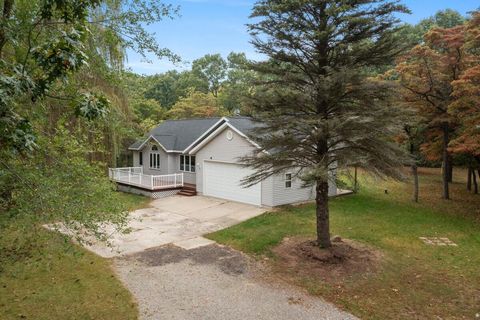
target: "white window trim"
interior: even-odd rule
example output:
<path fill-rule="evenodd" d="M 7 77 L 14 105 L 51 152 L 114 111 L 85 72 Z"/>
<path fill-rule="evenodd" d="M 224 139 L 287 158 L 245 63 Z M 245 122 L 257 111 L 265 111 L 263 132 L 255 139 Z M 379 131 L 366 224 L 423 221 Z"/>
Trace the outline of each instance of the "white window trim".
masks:
<path fill-rule="evenodd" d="M 161 157 L 160 150 L 157 145 L 157 150 L 152 150 L 153 146 L 151 148 L 150 146 L 149 161 L 149 169 L 154 170 L 161 170 Z M 157 160 L 158 160 L 157 166 L 155 167 L 152 166 L 152 154 L 154 157 L 158 156 Z"/>
<path fill-rule="evenodd" d="M 179 161 L 179 171 L 183 172 L 192 173 L 196 173 L 196 167 L 195 169 L 196 163 L 196 156 L 194 155 L 184 155 L 180 155 L 179 159 L 181 162 L 182 156 L 183 156 L 184 161 L 183 162 L 183 169 L 181 169 L 181 164 Z M 189 160 L 189 164 L 190 170 L 186 170 L 185 161 L 185 160 L 188 156 Z M 195 164 L 193 167 L 195 168 L 194 171 L 191 171 L 192 165 L 191 167 L 191 163 L 192 157 L 195 158 Z"/>
<path fill-rule="evenodd" d="M 293 177 L 292 173 L 288 172 L 286 174 L 285 172 L 284 179 L 284 188 L 287 189 L 292 189 L 293 183 Z M 288 188 L 287 183 L 288 182 L 290 182 L 290 186 Z M 287 175 L 290 175 L 290 179 L 287 179 Z"/>

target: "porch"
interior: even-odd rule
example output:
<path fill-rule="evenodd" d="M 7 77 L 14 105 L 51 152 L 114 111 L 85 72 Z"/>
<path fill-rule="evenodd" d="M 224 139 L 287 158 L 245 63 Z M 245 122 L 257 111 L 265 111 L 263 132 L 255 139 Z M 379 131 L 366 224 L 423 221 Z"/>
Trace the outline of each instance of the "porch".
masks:
<path fill-rule="evenodd" d="M 124 168 L 109 168 L 109 179 L 118 183 L 152 191 L 156 191 L 170 189 L 179 189 L 184 187 L 184 178 L 183 173 L 164 175 L 147 175 L 143 173 L 143 167 L 128 167 Z"/>

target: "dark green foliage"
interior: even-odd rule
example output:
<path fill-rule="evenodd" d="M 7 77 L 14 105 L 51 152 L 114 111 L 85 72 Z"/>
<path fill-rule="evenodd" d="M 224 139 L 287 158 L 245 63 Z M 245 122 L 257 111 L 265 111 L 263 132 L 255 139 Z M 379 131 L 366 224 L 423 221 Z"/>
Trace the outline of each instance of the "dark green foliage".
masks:
<path fill-rule="evenodd" d="M 226 60 L 218 54 L 210 54 L 193 61 L 191 70 L 179 72 L 175 70 L 151 76 L 137 76 L 136 84 L 142 88 L 146 88 L 140 96 L 143 99 L 153 99 L 157 101 L 165 112 L 169 110 L 181 99 L 186 98 L 193 91 L 199 93 L 208 93 L 214 96 L 218 100 L 218 104 L 231 113 L 249 114 L 248 104 L 245 95 L 252 91 L 252 83 L 256 76 L 255 72 L 249 69 L 248 61 L 244 53 L 236 53 L 232 52 L 228 56 Z M 138 89 L 134 92 L 129 92 L 129 97 L 139 99 Z"/>
<path fill-rule="evenodd" d="M 25 127 L 27 115 L 22 112 L 21 104 L 28 100 L 35 102 L 53 96 L 74 106 L 78 115 L 87 115 L 90 120 L 95 116 L 105 114 L 93 109 L 87 112 L 85 108 L 93 105 L 84 98 L 88 95 L 92 98 L 98 94 L 87 94 L 89 81 L 80 84 L 83 90 L 73 90 L 64 96 L 58 94 L 72 81 L 72 77 L 80 72 L 82 67 L 87 69 L 97 77 L 100 73 L 104 79 L 114 69 L 120 68 L 125 57 L 124 52 L 125 48 L 132 48 L 144 56 L 148 52 L 177 61 L 178 57 L 166 49 L 159 47 L 152 34 L 148 33 L 141 24 L 157 22 L 166 16 L 171 17 L 177 13 L 178 8 L 149 1 L 137 0 L 132 2 L 88 0 L 77 1 L 67 0 L 52 0 L 44 1 L 36 0 L 29 2 L 7 0 L 4 4 L 2 20 L 0 27 L 0 64 L 1 68 L 0 95 L 0 143 L 6 147 L 21 151 L 32 144 L 19 145 L 19 141 L 28 139 L 18 139 L 18 135 L 26 131 Z M 106 108 L 109 100 L 96 98 Z M 95 86 L 100 81 L 94 80 Z"/>
<path fill-rule="evenodd" d="M 256 73 L 248 68 L 249 62 L 244 53 L 237 53 L 231 52 L 227 58 L 228 63 L 227 78 L 222 84 L 222 87 L 219 94 L 219 98 L 225 109 L 231 112 L 249 115 L 248 101 L 247 98 L 249 94 L 253 89 L 252 83 L 256 77 Z"/>
<path fill-rule="evenodd" d="M 27 245 L 25 241 L 34 237 L 30 232 L 34 232 L 40 225 L 48 223 L 62 223 L 58 227 L 67 227 L 79 241 L 86 241 L 85 235 L 90 235 L 102 240 L 107 240 L 108 234 L 100 227 L 105 223 L 110 223 L 119 230 L 125 230 L 126 224 L 127 210 L 124 201 L 120 201 L 118 193 L 114 192 L 114 187 L 105 176 L 104 172 L 99 166 L 91 164 L 85 156 L 89 152 L 85 142 L 87 138 L 82 135 L 73 137 L 65 128 L 59 128 L 53 138 L 46 138 L 40 135 L 37 144 L 40 151 L 27 157 L 19 157 L 6 163 L 3 159 L 0 163 L 1 175 L 0 192 L 3 196 L 0 205 L 1 218 L 0 231 L 14 225 L 18 231 L 17 237 L 11 247 L 12 254 L 22 255 L 20 250 Z M 1 154 L 4 160 L 5 149 Z"/>
<path fill-rule="evenodd" d="M 257 172 L 246 179 L 245 184 L 255 183 L 273 174 L 290 170 L 306 184 L 317 184 L 317 194 L 318 240 L 322 246 L 329 247 L 328 224 L 328 190 L 329 173 L 337 166 L 345 167 L 357 165 L 381 176 L 401 177 L 398 168 L 405 159 L 404 154 L 393 142 L 392 138 L 398 128 L 396 109 L 393 105 L 390 83 L 369 77 L 369 70 L 389 65 L 403 49 L 396 40 L 395 33 L 398 20 L 392 15 L 397 12 L 407 12 L 406 8 L 396 2 L 315 0 L 305 1 L 291 0 L 287 1 L 265 0 L 256 2 L 252 15 L 257 22 L 249 26 L 253 38 L 252 42 L 259 52 L 269 57 L 268 61 L 251 64 L 251 68 L 261 75 L 252 103 L 254 117 L 264 124 L 256 131 L 256 139 L 268 153 L 260 152 L 244 159 Z"/>
<path fill-rule="evenodd" d="M 218 96 L 218 92 L 220 88 L 222 82 L 224 81 L 227 74 L 227 62 L 222 58 L 220 54 L 208 54 L 203 57 L 193 61 L 192 66 L 192 72 L 197 76 L 205 81 L 208 85 L 208 90 L 216 97 Z"/>
<path fill-rule="evenodd" d="M 0 136 L 0 142 L 4 147 L 22 151 L 31 147 L 32 129 L 26 128 L 29 122 L 16 110 L 21 99 L 30 99 L 35 102 L 46 95 L 54 83 L 60 80 L 66 81 L 68 76 L 79 69 L 87 60 L 83 45 L 85 28 L 89 11 L 98 5 L 98 1 L 52 1 L 33 2 L 29 4 L 20 4 L 16 7 L 15 2 L 11 0 L 4 4 L 3 18 L 6 23 L 0 27 L 0 51 L 2 71 L 0 95 L 5 95 L 0 98 L 0 121 L 2 129 Z M 24 16 L 22 10 L 29 10 L 35 14 Z M 12 47 L 18 49 L 14 55 L 9 52 Z M 40 28 L 47 24 L 50 28 Z M 29 135 L 21 138 L 21 134 Z M 58 18 L 58 22 L 51 21 Z M 17 23 L 12 23 L 15 18 Z M 25 141 L 21 146 L 20 141 Z"/>
<path fill-rule="evenodd" d="M 76 112 L 77 115 L 85 118 L 91 121 L 99 118 L 103 118 L 107 115 L 108 111 L 108 107 L 110 103 L 108 99 L 104 95 L 99 94 L 84 93 L 81 100 L 77 105 Z"/>
<path fill-rule="evenodd" d="M 403 43 L 407 46 L 412 47 L 423 42 L 423 38 L 425 34 L 431 29 L 435 27 L 446 28 L 450 28 L 458 25 L 462 25 L 466 20 L 466 18 L 456 11 L 451 9 L 445 9 L 437 12 L 432 16 L 428 18 L 422 20 L 418 23 L 414 25 L 410 24 L 404 24 L 401 29 L 397 31 L 398 41 Z"/>
<path fill-rule="evenodd" d="M 0 29 L 0 216 L 9 218 L 1 222 L 7 225 L 19 218 L 26 233 L 38 227 L 39 223 L 58 222 L 72 230 L 82 230 L 104 240 L 106 234 L 99 227 L 102 222 L 111 223 L 120 229 L 124 227 L 126 219 L 126 209 L 118 199 L 105 170 L 108 165 L 112 167 L 125 160 L 121 153 L 136 135 L 133 112 L 119 86 L 119 71 L 123 64 L 126 48 L 138 49 L 141 54 L 148 52 L 178 60 L 171 52 L 158 46 L 153 36 L 145 30 L 143 24 L 148 24 L 176 14 L 176 8 L 146 0 L 124 1 L 74 0 L 5 0 L 2 7 Z"/>
<path fill-rule="evenodd" d="M 176 72 L 178 71 L 169 71 L 162 74 L 146 77 L 148 88 L 144 95 L 144 98 L 157 100 L 164 109 L 169 110 L 179 99 L 186 96 L 190 89 L 204 93 L 208 93 L 209 87 L 208 82 L 204 79 L 201 78 L 196 74 L 190 71 Z"/>
<path fill-rule="evenodd" d="M 88 58 L 84 51 L 85 49 L 83 45 L 84 36 L 83 35 L 85 31 L 73 29 L 71 32 L 60 31 L 58 37 L 47 41 L 39 46 L 33 49 L 31 53 L 37 64 L 40 69 L 37 76 L 32 79 L 35 85 L 33 88 L 32 100 L 34 101 L 44 96 L 49 90 L 52 85 L 58 80 L 66 81 L 68 76 L 77 71 L 86 63 Z"/>

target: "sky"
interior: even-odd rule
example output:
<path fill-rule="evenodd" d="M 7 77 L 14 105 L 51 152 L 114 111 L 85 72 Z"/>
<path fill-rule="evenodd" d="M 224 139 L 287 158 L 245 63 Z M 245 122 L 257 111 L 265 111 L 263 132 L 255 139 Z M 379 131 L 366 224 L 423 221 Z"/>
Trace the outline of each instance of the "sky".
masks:
<path fill-rule="evenodd" d="M 249 16 L 255 0 L 164 0 L 163 2 L 180 6 L 180 15 L 172 20 L 168 19 L 148 26 L 147 30 L 154 33 L 159 44 L 171 50 L 182 58 L 182 62 L 175 65 L 165 59 L 160 60 L 153 56 L 148 57 L 151 63 L 145 61 L 141 56 L 130 50 L 127 52 L 128 56 L 126 67 L 137 73 L 150 75 L 174 69 L 181 70 L 190 68 L 190 62 L 207 54 L 219 53 L 225 57 L 231 52 L 245 52 L 249 59 L 261 59 L 261 56 L 257 53 L 249 42 L 250 38 L 246 25 L 249 21 Z M 432 15 L 437 11 L 449 8 L 454 9 L 464 14 L 480 7 L 479 0 L 403 0 L 404 4 L 411 10 L 412 14 L 398 16 L 401 20 L 413 24 Z"/>

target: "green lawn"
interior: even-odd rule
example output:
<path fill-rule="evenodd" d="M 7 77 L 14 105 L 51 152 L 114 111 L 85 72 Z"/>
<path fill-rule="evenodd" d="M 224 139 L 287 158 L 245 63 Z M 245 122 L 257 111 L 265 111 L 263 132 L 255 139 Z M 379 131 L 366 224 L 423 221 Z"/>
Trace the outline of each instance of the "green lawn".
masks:
<path fill-rule="evenodd" d="M 0 241 L 0 319 L 112 319 L 137 319 L 137 307 L 130 293 L 115 276 L 110 261 L 99 257 L 75 245 L 69 243 L 60 235 L 48 232 L 41 227 L 34 229 L 35 233 L 27 235 L 19 235 L 19 231 L 14 223 L 2 230 Z M 119 193 L 119 201 L 123 201 L 130 209 L 146 206 L 148 202 L 147 198 Z M 12 239 L 29 239 L 19 248 L 11 245 Z"/>
<path fill-rule="evenodd" d="M 465 173 L 461 170 L 455 171 L 455 182 L 452 186 L 453 201 L 444 201 L 439 198 L 441 188 L 439 170 L 421 169 L 421 186 L 422 202 L 416 205 L 410 201 L 410 185 L 403 183 L 363 180 L 361 192 L 355 195 L 338 198 L 331 201 L 331 223 L 332 233 L 370 245 L 382 251 L 385 255 L 379 272 L 367 276 L 361 275 L 349 277 L 340 283 L 326 283 L 316 278 L 295 275 L 293 270 L 278 270 L 297 284 L 305 287 L 312 293 L 322 296 L 358 316 L 371 319 L 446 319 L 473 319 L 480 310 L 480 196 L 466 193 L 464 181 Z M 297 207 L 290 207 L 252 219 L 234 227 L 209 235 L 210 238 L 258 257 L 269 256 L 274 267 L 277 262 L 271 249 L 287 236 L 314 236 L 315 228 L 314 205 L 304 205 Z M 447 237 L 457 243 L 459 247 L 441 247 L 427 246 L 419 240 L 419 236 L 434 236 Z M 385 195 L 385 188 L 390 191 Z"/>

